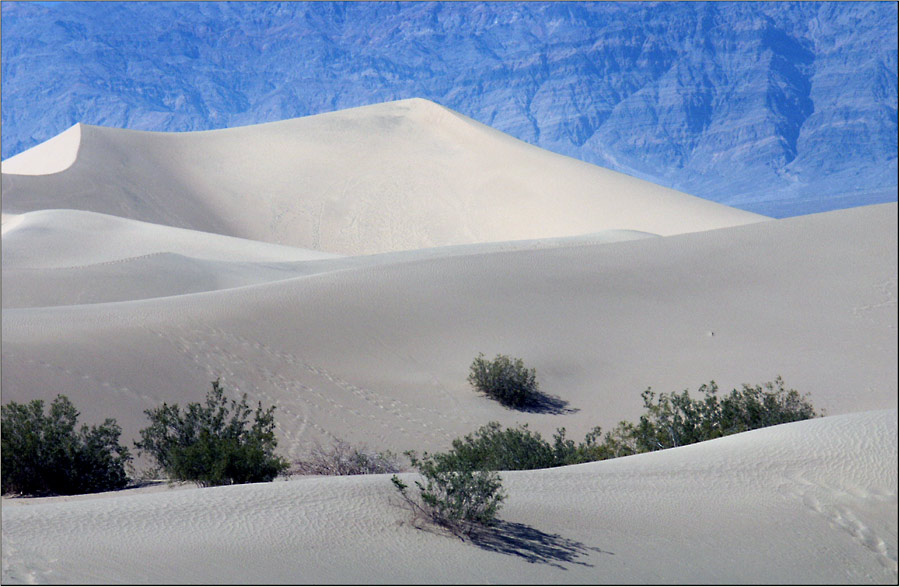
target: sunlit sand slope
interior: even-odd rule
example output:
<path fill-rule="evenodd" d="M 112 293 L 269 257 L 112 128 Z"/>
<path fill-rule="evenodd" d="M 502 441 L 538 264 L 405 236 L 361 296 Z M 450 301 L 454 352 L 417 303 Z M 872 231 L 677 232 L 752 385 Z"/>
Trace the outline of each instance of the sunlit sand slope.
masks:
<path fill-rule="evenodd" d="M 71 210 L 44 210 L 20 214 L 3 214 L 2 283 L 4 308 L 72 305 L 143 299 L 203 292 L 261 283 L 317 273 L 384 264 L 409 257 L 402 253 L 350 257 L 129 220 L 97 213 Z M 609 230 L 577 236 L 450 246 L 416 251 L 417 259 L 607 243 L 654 237 L 647 233 L 623 230 Z"/>
<path fill-rule="evenodd" d="M 569 236 L 611 229 L 633 230 L 666 235 L 756 222 L 766 219 L 534 147 L 433 103 L 412 99 L 268 124 L 217 131 L 185 133 L 152 133 L 79 125 L 77 157 L 69 167 L 54 174 L 20 175 L 20 165 L 11 165 L 3 173 L 3 209 L 11 213 L 64 208 L 98 212 L 143 221 L 335 253 L 361 254 L 470 243 Z M 29 163 L 28 170 L 38 170 L 38 163 Z"/>
<path fill-rule="evenodd" d="M 372 257 L 368 263 L 255 285 L 196 294 L 105 304 L 4 310 L 2 362 L 4 400 L 50 399 L 63 390 L 89 418 L 116 417 L 130 440 L 145 423 L 142 411 L 164 401 L 199 401 L 214 378 L 221 377 L 227 388 L 277 406 L 284 452 L 300 455 L 315 440 L 339 436 L 382 449 L 445 448 L 450 440 L 494 419 L 510 424 L 526 420 L 546 435 L 563 425 L 578 437 L 596 424 L 606 427 L 641 413 L 640 392 L 650 386 L 659 391 L 681 390 L 714 379 L 724 387 L 767 381 L 780 373 L 790 385 L 811 393 L 814 404 L 832 414 L 897 406 L 897 206 L 890 204 L 671 237 L 526 250 L 436 256 L 417 252 Z M 474 392 L 466 382 L 469 364 L 478 352 L 511 354 L 536 368 L 543 390 L 559 398 L 558 410 L 536 415 L 510 411 Z"/>
<path fill-rule="evenodd" d="M 52 138 L 23 152 L 9 158 L 0 164 L 3 174 L 38 175 L 44 175 L 62 172 L 68 168 L 76 161 L 81 143 L 81 132 L 84 125 L 76 124 L 67 130 Z"/>
<path fill-rule="evenodd" d="M 681 584 L 888 584 L 897 582 L 897 411 L 888 410 L 837 416 L 774 427 L 672 450 L 558 469 L 502 473 L 509 494 L 497 532 L 473 543 L 417 529 L 385 475 L 335 478 L 296 478 L 287 482 L 205 489 L 139 490 L 116 494 L 26 501 L 3 500 L 3 581 L 47 583 L 296 583 L 425 584 L 437 583 L 570 584 L 578 583 Z"/>

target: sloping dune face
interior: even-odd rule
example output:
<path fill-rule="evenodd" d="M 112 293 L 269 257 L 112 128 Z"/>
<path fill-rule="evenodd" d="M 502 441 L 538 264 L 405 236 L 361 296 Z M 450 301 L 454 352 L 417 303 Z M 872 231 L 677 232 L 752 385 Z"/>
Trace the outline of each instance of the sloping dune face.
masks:
<path fill-rule="evenodd" d="M 498 530 L 470 543 L 420 529 L 403 508 L 387 476 L 298 479 L 258 485 L 207 489 L 152 487 L 94 496 L 2 500 L 2 583 L 897 583 L 898 208 L 895 203 L 773 221 L 537 150 L 428 102 L 411 100 L 256 127 L 180 135 L 141 133 L 82 126 L 75 161 L 62 170 L 58 150 L 37 148 L 3 175 L 2 260 L 2 402 L 70 397 L 87 424 L 115 417 L 129 446 L 147 424 L 143 411 L 161 404 L 202 401 L 212 379 L 220 378 L 227 392 L 276 408 L 278 452 L 292 460 L 339 438 L 377 450 L 439 450 L 490 421 L 524 424 L 548 437 L 562 426 L 576 439 L 600 424 L 605 430 L 642 414 L 641 390 L 680 391 L 714 379 L 723 390 L 783 377 L 829 416 L 676 449 L 552 470 L 503 472 L 509 495 Z M 513 412 L 472 390 L 465 378 L 477 353 L 513 355 L 536 369 L 542 390 L 557 399 L 554 410 Z"/>
<path fill-rule="evenodd" d="M 163 402 L 199 401 L 213 378 L 278 406 L 286 454 L 299 457 L 315 441 L 335 436 L 401 451 L 415 447 L 435 449 L 491 420 L 529 422 L 545 435 L 564 425 L 576 438 L 598 424 L 606 428 L 639 414 L 642 389 L 679 390 L 714 379 L 724 387 L 766 381 L 780 373 L 790 385 L 813 393 L 816 405 L 833 413 L 897 406 L 896 205 L 885 205 L 670 237 L 506 252 L 470 250 L 468 254 L 442 255 L 417 251 L 364 257 L 365 262 L 327 258 L 310 264 L 242 266 L 244 279 L 283 269 L 277 280 L 192 294 L 107 303 L 29 307 L 25 289 L 23 307 L 3 309 L 3 391 L 5 399 L 53 398 L 62 388 L 87 412 L 117 417 L 127 438 L 137 438 L 143 410 Z M 564 414 L 527 414 L 505 409 L 472 391 L 466 382 L 468 366 L 477 352 L 512 354 L 537 369 L 544 389 L 569 404 Z M 78 271 L 64 269 L 54 276 L 74 292 L 90 291 L 97 278 L 111 291 L 131 292 L 129 273 L 109 274 L 120 266 L 160 287 L 166 272 L 146 259 L 91 268 L 79 283 Z M 171 282 L 199 273 L 172 262 Z M 25 270 L 4 281 L 29 282 Z"/>
<path fill-rule="evenodd" d="M 3 227 L 2 274 L 3 308 L 78 305 L 152 298 L 203 292 L 269 282 L 308 274 L 315 271 L 322 259 L 337 259 L 337 255 L 124 219 L 108 215 L 72 210 L 44 210 L 15 215 L 5 213 Z"/>
<path fill-rule="evenodd" d="M 4 503 L 3 582 L 56 583 L 444 584 L 448 583 L 557 584 L 891 584 L 897 578 L 897 411 L 884 410 L 839 416 L 779 426 L 673 450 L 558 469 L 502 473 L 509 495 L 499 533 L 471 543 L 417 529 L 395 495 L 387 475 L 297 479 L 286 482 L 220 488 L 87 496 L 66 502 Z"/>
<path fill-rule="evenodd" d="M 71 167 L 77 159 L 81 143 L 81 132 L 84 125 L 76 124 L 70 128 L 56 136 L 36 146 L 10 158 L 2 162 L 2 173 L 7 174 L 30 175 L 45 175 L 59 173 Z"/>
<path fill-rule="evenodd" d="M 82 125 L 77 161 L 65 171 L 47 176 L 3 174 L 4 209 L 15 213 L 60 207 L 93 211 L 137 220 L 334 253 L 363 254 L 470 243 L 568 236 L 616 228 L 666 235 L 755 222 L 765 217 L 723 206 L 608 170 L 535 148 L 433 103 L 414 99 L 250 127 L 195 133 L 147 133 Z"/>

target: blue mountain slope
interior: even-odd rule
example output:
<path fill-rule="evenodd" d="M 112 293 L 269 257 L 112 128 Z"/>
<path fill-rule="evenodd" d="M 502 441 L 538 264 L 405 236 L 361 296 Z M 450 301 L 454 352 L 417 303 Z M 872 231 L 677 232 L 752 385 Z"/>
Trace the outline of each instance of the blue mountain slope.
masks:
<path fill-rule="evenodd" d="M 786 216 L 897 199 L 897 4 L 892 2 L 830 3 L 125 3 L 70 2 L 49 6 L 20 2 L 2 2 L 2 154 L 4 159 L 56 134 L 77 122 L 150 130 L 187 131 L 260 123 L 413 96 L 428 98 L 534 144 L 723 203 L 774 216 Z"/>

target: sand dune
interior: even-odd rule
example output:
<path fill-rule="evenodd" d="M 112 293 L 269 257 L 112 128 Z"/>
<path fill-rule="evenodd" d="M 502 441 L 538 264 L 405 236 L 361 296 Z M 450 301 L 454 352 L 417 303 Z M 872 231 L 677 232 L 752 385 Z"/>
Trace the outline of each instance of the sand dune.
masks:
<path fill-rule="evenodd" d="M 81 125 L 77 160 L 63 172 L 47 175 L 16 175 L 19 165 L 3 172 L 4 211 L 17 212 L 62 208 L 93 211 L 143 221 L 335 253 L 362 254 L 459 244 L 568 236 L 610 229 L 625 229 L 666 235 L 761 221 L 764 217 L 730 208 L 536 148 L 425 100 L 407 100 L 268 124 L 218 131 L 183 133 L 150 133 Z"/>
<path fill-rule="evenodd" d="M 350 257 L 134 221 L 96 213 L 70 210 L 46 210 L 19 214 L 3 214 L 3 308 L 73 305 L 142 299 L 218 290 L 312 274 L 388 263 L 409 258 L 407 254 L 384 254 L 372 256 Z M 415 251 L 416 259 L 457 256 L 478 253 L 543 249 L 651 238 L 652 234 L 623 230 L 609 230 L 578 236 L 450 246 Z"/>
<path fill-rule="evenodd" d="M 124 219 L 102 214 L 72 210 L 43 210 L 19 215 L 3 214 L 3 264 L 5 268 L 26 269 L 63 268 L 96 264 L 161 253 L 169 253 L 216 261 L 255 262 L 289 262 L 336 258 L 338 255 L 283 246 Z"/>
<path fill-rule="evenodd" d="M 81 143 L 81 132 L 84 125 L 76 124 L 54 137 L 2 162 L 2 172 L 9 174 L 32 175 L 45 175 L 59 173 L 69 168 L 76 161 Z"/>
<path fill-rule="evenodd" d="M 2 276 L 2 401 L 70 396 L 87 423 L 115 417 L 128 444 L 147 423 L 142 411 L 166 402 L 201 401 L 212 379 L 277 409 L 279 452 L 293 459 L 337 437 L 375 449 L 446 450 L 451 440 L 495 419 L 506 425 L 525 422 L 546 436 L 565 426 L 572 437 L 640 415 L 642 390 L 679 391 L 715 379 L 724 389 L 781 376 L 830 416 L 659 453 L 551 470 L 503 473 L 510 495 L 500 533 L 478 546 L 412 527 L 386 477 L 296 479 L 261 485 L 208 489 L 155 487 L 77 498 L 3 499 L 3 582 L 448 583 L 888 583 L 897 581 L 897 203 L 773 221 L 532 148 L 427 101 L 410 100 L 260 126 L 187 134 L 145 133 L 78 125 L 57 139 L 3 163 Z M 557 398 L 557 408 L 534 414 L 509 410 L 472 391 L 465 379 L 477 353 L 515 355 L 536 368 L 542 389 Z"/>
<path fill-rule="evenodd" d="M 335 435 L 383 448 L 439 447 L 493 419 L 512 424 L 526 418 L 474 393 L 465 381 L 469 364 L 477 352 L 513 354 L 537 369 L 544 389 L 567 403 L 571 413 L 527 415 L 535 428 L 548 434 L 563 425 L 579 436 L 597 424 L 607 427 L 638 414 L 642 389 L 679 390 L 713 379 L 723 386 L 766 381 L 781 373 L 788 384 L 813 393 L 815 404 L 831 413 L 897 407 L 896 206 L 891 204 L 684 235 L 601 244 L 429 257 L 412 252 L 370 257 L 367 263 L 258 285 L 187 295 L 93 305 L 4 309 L 3 383 L 5 399 L 51 398 L 62 388 L 89 414 L 95 405 L 120 421 L 128 439 L 144 424 L 142 410 L 164 401 L 198 401 L 213 378 L 278 406 L 287 454 L 299 454 L 315 440 Z"/>
<path fill-rule="evenodd" d="M 68 210 L 45 210 L 16 215 L 4 214 L 3 259 L 3 307 L 57 306 L 120 301 L 196 293 L 280 280 L 316 271 L 316 260 L 337 259 L 337 255 L 134 221 L 96 213 Z"/>
<path fill-rule="evenodd" d="M 509 496 L 498 535 L 474 544 L 415 528 L 385 475 L 333 478 L 296 478 L 286 482 L 207 489 L 142 490 L 65 499 L 3 501 L 3 582 L 102 583 L 311 583 L 416 584 L 429 583 L 578 584 L 631 583 L 720 584 L 818 584 L 889 583 L 897 581 L 897 411 L 875 411 L 789 424 L 672 450 L 565 468 L 502 474 Z"/>

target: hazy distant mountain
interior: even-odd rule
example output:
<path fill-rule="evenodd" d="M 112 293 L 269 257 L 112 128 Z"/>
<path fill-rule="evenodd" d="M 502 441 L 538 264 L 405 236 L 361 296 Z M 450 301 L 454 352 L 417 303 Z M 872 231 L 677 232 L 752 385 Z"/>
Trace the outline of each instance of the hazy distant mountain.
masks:
<path fill-rule="evenodd" d="M 784 216 L 897 199 L 898 68 L 896 3 L 483 3 L 62 3 L 50 5 L 5 1 L 2 6 L 2 154 L 5 159 L 79 122 L 147 130 L 183 131 L 217 128 L 271 121 L 414 96 L 433 100 L 536 145 L 716 201 L 769 215 Z"/>

